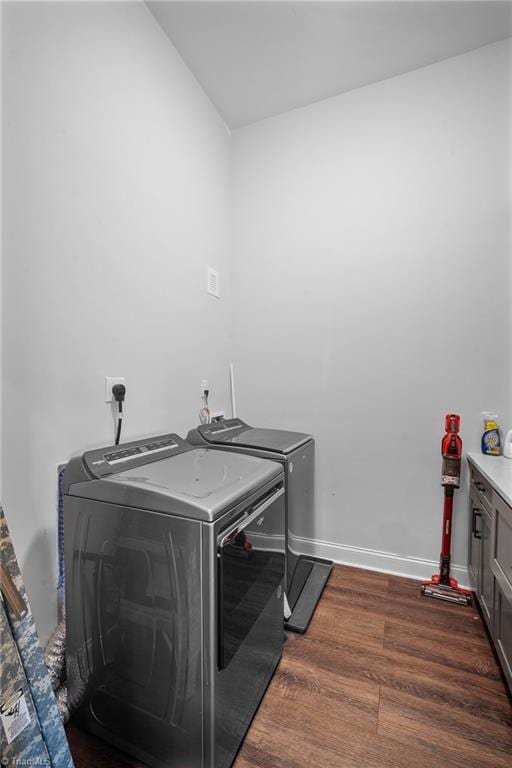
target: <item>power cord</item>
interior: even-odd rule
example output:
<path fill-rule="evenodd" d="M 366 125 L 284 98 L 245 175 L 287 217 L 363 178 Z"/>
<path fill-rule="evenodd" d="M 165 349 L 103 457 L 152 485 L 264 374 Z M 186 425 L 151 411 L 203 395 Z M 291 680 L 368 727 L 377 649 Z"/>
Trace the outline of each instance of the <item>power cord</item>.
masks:
<path fill-rule="evenodd" d="M 125 398 L 126 390 L 125 385 L 121 384 L 117 384 L 112 387 L 112 392 L 114 399 L 117 403 L 118 407 L 117 428 L 115 438 L 115 445 L 119 445 L 121 434 L 123 414 L 123 402 Z"/>

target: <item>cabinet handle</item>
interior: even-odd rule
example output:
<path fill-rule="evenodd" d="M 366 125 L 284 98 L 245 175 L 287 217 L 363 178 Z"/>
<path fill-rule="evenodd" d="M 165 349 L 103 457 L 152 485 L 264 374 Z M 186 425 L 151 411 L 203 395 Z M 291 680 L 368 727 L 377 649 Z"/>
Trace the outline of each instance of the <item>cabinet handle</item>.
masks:
<path fill-rule="evenodd" d="M 481 532 L 478 531 L 476 527 L 476 518 L 479 517 L 481 518 L 482 514 L 478 509 L 473 507 L 472 510 L 472 532 L 473 536 L 477 539 L 481 539 Z"/>
<path fill-rule="evenodd" d="M 485 494 L 487 491 L 487 487 L 483 484 L 477 481 L 476 480 L 475 484 L 477 488 L 481 493 Z"/>

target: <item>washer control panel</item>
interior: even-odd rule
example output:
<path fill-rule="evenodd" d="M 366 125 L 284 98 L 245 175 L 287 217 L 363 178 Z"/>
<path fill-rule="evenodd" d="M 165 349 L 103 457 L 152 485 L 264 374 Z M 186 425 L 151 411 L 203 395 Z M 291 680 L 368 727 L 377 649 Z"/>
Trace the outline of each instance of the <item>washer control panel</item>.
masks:
<path fill-rule="evenodd" d="M 233 433 L 238 433 L 248 428 L 248 425 L 238 418 L 234 418 L 216 423 L 198 426 L 198 429 L 203 438 L 211 442 L 215 442 L 220 439 L 228 438 L 233 436 Z"/>

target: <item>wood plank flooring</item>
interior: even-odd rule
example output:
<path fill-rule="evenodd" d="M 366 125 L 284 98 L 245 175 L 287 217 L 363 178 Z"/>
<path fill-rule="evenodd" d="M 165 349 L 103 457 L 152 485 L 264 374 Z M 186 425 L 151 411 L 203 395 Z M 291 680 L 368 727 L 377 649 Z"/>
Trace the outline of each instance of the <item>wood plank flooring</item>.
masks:
<path fill-rule="evenodd" d="M 457 768 L 512 768 L 512 706 L 477 609 L 437 602 L 420 595 L 418 582 L 342 566 L 335 566 L 306 635 L 291 635 L 286 643 L 282 659 L 236 759 L 234 768 Z M 67 731 L 76 767 L 103 766 L 110 768 L 126 768 L 141 765 L 70 725 Z"/>

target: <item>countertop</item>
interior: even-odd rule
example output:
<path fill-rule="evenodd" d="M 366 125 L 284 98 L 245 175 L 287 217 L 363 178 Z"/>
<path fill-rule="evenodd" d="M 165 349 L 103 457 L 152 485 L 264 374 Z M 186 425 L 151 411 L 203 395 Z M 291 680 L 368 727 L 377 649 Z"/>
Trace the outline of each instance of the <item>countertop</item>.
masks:
<path fill-rule="evenodd" d="M 501 456 L 492 456 L 474 452 L 466 454 L 467 459 L 476 467 L 503 499 L 512 507 L 512 459 L 508 459 Z"/>

